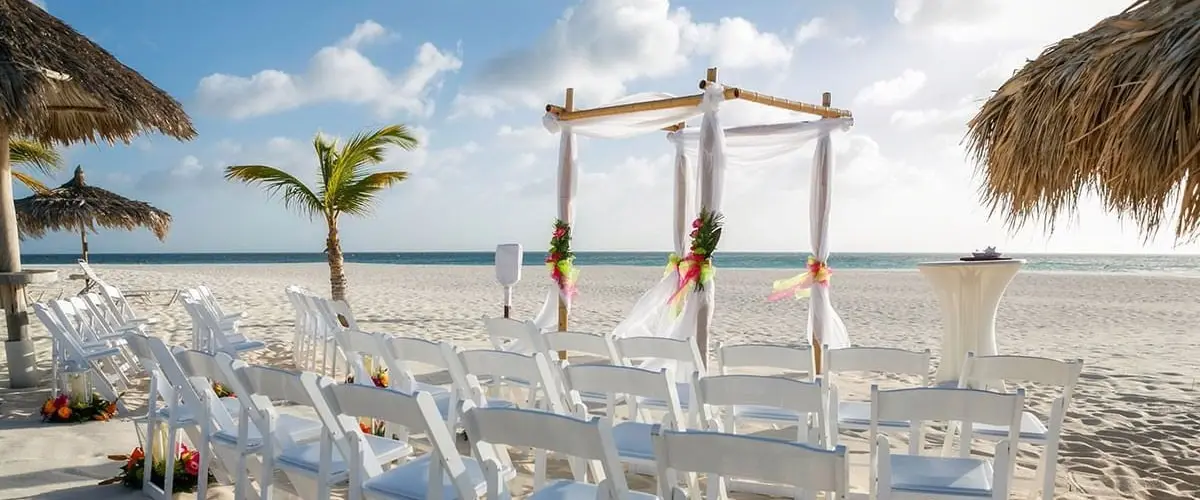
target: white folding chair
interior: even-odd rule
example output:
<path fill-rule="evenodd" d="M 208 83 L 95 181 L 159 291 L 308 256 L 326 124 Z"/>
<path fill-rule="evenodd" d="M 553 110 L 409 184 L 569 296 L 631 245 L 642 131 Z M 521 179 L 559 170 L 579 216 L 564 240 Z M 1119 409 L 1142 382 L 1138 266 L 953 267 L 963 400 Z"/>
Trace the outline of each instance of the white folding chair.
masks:
<path fill-rule="evenodd" d="M 1024 402 L 1024 390 L 1006 394 L 970 389 L 936 387 L 901 389 L 882 391 L 874 384 L 871 389 L 871 415 L 869 429 L 871 452 L 871 497 L 884 500 L 941 498 L 958 499 L 990 498 L 996 500 L 1008 498 L 1020 435 L 1019 428 Z M 923 426 L 924 421 L 961 423 L 963 441 L 969 444 L 975 424 L 1010 426 L 1007 438 L 999 442 L 994 451 L 995 460 L 969 457 L 970 447 L 965 448 L 959 457 L 931 456 L 920 455 L 925 448 Z M 911 421 L 908 454 L 892 454 L 889 439 L 882 435 L 880 423 L 886 421 Z"/>
<path fill-rule="evenodd" d="M 327 499 L 330 485 L 349 480 L 350 459 L 346 459 L 340 450 L 334 448 L 331 434 L 324 427 L 317 442 L 297 442 L 287 430 L 280 429 L 280 417 L 272 400 L 282 400 L 316 409 L 316 404 L 308 388 L 316 384 L 317 375 L 310 372 L 295 373 L 264 366 L 248 365 L 219 352 L 216 359 L 237 391 L 243 394 L 241 417 L 239 424 L 239 448 L 249 443 L 248 434 L 241 430 L 253 424 L 263 437 L 260 452 L 262 467 L 258 478 L 260 491 L 264 494 L 271 489 L 274 469 L 282 470 L 302 497 L 317 500 Z M 363 451 L 369 451 L 383 464 L 408 456 L 413 448 L 406 442 L 367 434 Z M 245 491 L 245 478 L 243 474 L 237 483 L 235 495 L 242 499 L 241 492 Z"/>
<path fill-rule="evenodd" d="M 653 445 L 650 438 L 652 426 L 659 424 L 678 429 L 687 428 L 687 421 L 679 402 L 676 385 L 670 369 L 656 371 L 629 366 L 603 365 L 585 365 L 569 365 L 564 368 L 566 384 L 571 390 L 568 396 L 573 414 L 582 417 L 588 415 L 588 409 L 580 395 L 585 392 L 604 395 L 606 399 L 605 416 L 617 421 L 616 408 L 618 397 L 623 397 L 626 403 L 627 420 L 617 422 L 612 426 L 617 453 L 621 461 L 641 468 L 642 472 L 653 473 L 654 459 Z M 668 402 L 665 413 L 657 420 L 637 402 L 647 398 Z"/>
<path fill-rule="evenodd" d="M 706 499 L 728 499 L 725 477 L 793 486 L 796 499 L 816 500 L 816 492 L 824 492 L 826 500 L 845 500 L 849 492 L 849 468 L 846 448 L 842 445 L 830 450 L 802 444 L 753 436 L 737 435 L 705 431 L 678 431 L 655 426 L 653 434 L 659 482 L 659 497 L 665 500 L 701 499 L 699 488 L 693 483 L 686 492 L 679 488 L 674 478 L 676 472 L 697 472 L 708 474 Z"/>
<path fill-rule="evenodd" d="M 590 462 L 588 468 L 576 467 L 573 479 L 547 482 L 545 460 L 535 464 L 533 490 L 526 498 L 532 500 L 577 498 L 614 499 L 656 499 L 654 495 L 629 491 L 615 448 L 610 420 L 603 418 L 590 419 L 514 408 L 471 408 L 464 415 L 464 426 L 471 437 L 475 456 L 482 461 L 487 484 L 487 500 L 509 499 L 508 480 L 503 473 L 512 464 L 506 448 L 510 446 L 535 449 L 543 452 L 553 452 Z M 587 469 L 592 472 L 593 482 L 587 482 Z"/>
<path fill-rule="evenodd" d="M 426 498 L 458 499 L 473 500 L 484 494 L 487 487 L 481 467 L 474 458 L 459 456 L 454 440 L 440 418 L 434 402 L 428 393 L 420 392 L 408 394 L 387 389 L 349 384 L 335 384 L 327 376 L 307 383 L 317 406 L 317 411 L 343 456 L 356 457 L 350 461 L 349 484 L 349 499 L 356 500 L 364 498 L 372 500 L 406 500 Z M 358 418 L 377 419 L 395 423 L 406 431 L 399 434 L 403 440 L 412 434 L 424 434 L 432 449 L 427 453 L 387 470 L 371 449 L 357 423 Z M 516 473 L 510 468 L 507 473 L 510 477 Z"/>
<path fill-rule="evenodd" d="M 120 393 L 127 388 L 127 383 L 121 371 L 120 364 L 122 355 L 120 349 L 102 344 L 81 344 L 74 334 L 70 333 L 57 316 L 46 304 L 34 303 L 33 307 L 35 314 L 50 333 L 53 341 L 52 351 L 53 355 L 52 363 L 54 374 L 54 394 L 59 393 L 57 369 L 60 364 L 75 363 L 81 366 L 88 366 L 91 379 L 97 392 L 108 401 L 117 401 L 119 410 L 123 412 L 127 409 L 123 402 L 119 400 Z M 105 372 L 106 366 L 112 373 Z"/>
<path fill-rule="evenodd" d="M 552 331 L 541 334 L 543 352 L 559 385 L 562 394 L 566 394 L 567 388 L 564 383 L 562 368 L 569 364 L 622 364 L 613 339 L 608 336 L 581 332 L 565 331 Z M 585 402 L 603 403 L 605 399 L 603 395 L 598 394 L 580 393 Z M 566 359 L 559 359 L 558 352 L 565 352 L 569 353 Z M 585 356 L 581 359 L 580 355 Z"/>
<path fill-rule="evenodd" d="M 193 348 L 207 352 L 225 352 L 235 357 L 242 352 L 260 350 L 266 347 L 263 342 L 249 339 L 233 330 L 226 327 L 218 320 L 213 311 L 204 305 L 201 298 L 193 291 L 188 291 L 182 298 L 182 302 L 193 323 Z"/>
<path fill-rule="evenodd" d="M 389 370 L 391 388 L 410 394 L 420 391 L 430 393 L 443 420 L 451 430 L 456 427 L 460 401 L 460 393 L 454 389 L 452 379 L 450 387 L 425 383 L 417 380 L 412 370 L 412 364 L 429 366 L 446 372 L 447 376 L 453 377 L 450 366 L 460 366 L 458 354 L 450 344 L 412 337 L 397 337 L 378 333 L 374 338 L 378 344 L 376 350 Z"/>
<path fill-rule="evenodd" d="M 531 321 L 522 321 L 502 317 L 492 318 L 484 316 L 482 318 L 489 340 L 494 348 L 498 350 L 511 351 L 529 354 L 541 351 L 540 333 L 536 325 Z"/>
<path fill-rule="evenodd" d="M 842 401 L 837 386 L 837 375 L 849 372 L 861 372 L 897 376 L 907 376 L 917 380 L 917 386 L 928 386 L 933 382 L 930 370 L 930 351 L 909 351 L 900 349 L 877 347 L 853 347 L 834 349 L 825 346 L 822 350 L 826 384 L 829 392 L 830 404 L 830 417 L 836 425 L 831 444 L 837 444 L 840 431 L 844 429 L 857 430 L 867 430 L 870 426 L 870 403 L 866 401 Z M 890 421 L 886 419 L 877 425 L 889 429 L 907 429 L 910 424 L 906 421 Z"/>
<path fill-rule="evenodd" d="M 295 365 L 302 370 L 312 370 L 310 358 L 310 352 L 315 344 L 313 336 L 314 324 L 304 298 L 301 296 L 309 292 L 298 286 L 287 286 L 284 291 L 293 309 L 294 327 L 292 358 Z"/>
<path fill-rule="evenodd" d="M 665 360 L 664 365 L 673 367 L 672 371 L 678 378 L 676 392 L 679 398 L 679 403 L 688 415 L 688 425 L 696 425 L 699 414 L 697 408 L 690 403 L 694 400 L 694 391 L 691 385 L 690 374 L 697 371 L 706 371 L 706 365 L 702 359 L 694 338 L 676 339 L 661 337 L 626 337 L 615 340 L 617 350 L 624 364 L 634 366 L 641 362 L 653 360 Z M 658 398 L 642 398 L 637 401 L 638 406 L 662 410 L 667 408 L 666 402 Z M 650 364 L 648 367 L 658 368 Z"/>
<path fill-rule="evenodd" d="M 784 426 L 797 425 L 797 441 L 814 446 L 823 446 L 831 441 L 832 424 L 828 419 L 829 406 L 828 395 L 820 378 L 810 382 L 775 376 L 738 374 L 703 376 L 696 372 L 694 384 L 697 395 L 697 401 L 706 429 L 736 434 L 739 421 L 751 420 Z"/>
<path fill-rule="evenodd" d="M 734 368 L 746 368 L 753 369 L 755 375 L 778 375 L 805 380 L 811 380 L 813 376 L 812 348 L 808 346 L 791 346 L 755 343 L 743 344 L 731 344 L 719 343 L 716 351 L 719 374 L 724 375 L 734 374 Z M 762 369 L 770 369 L 769 373 Z"/>
<path fill-rule="evenodd" d="M 1006 355 L 988 356 L 977 356 L 968 352 L 960 378 L 959 387 L 977 386 L 993 390 L 1005 391 L 1005 383 L 1022 382 L 1061 387 L 1061 391 L 1053 400 L 1048 417 L 1044 419 L 1030 411 L 1022 411 L 1019 433 L 1021 441 L 1044 447 L 1035 473 L 1043 500 L 1052 500 L 1054 496 L 1058 450 L 1064 417 L 1073 397 L 1074 389 L 1083 367 L 1083 360 L 1062 361 L 1048 358 Z M 976 438 L 994 440 L 1008 438 L 1010 428 L 978 423 L 974 429 Z M 948 438 L 945 442 L 944 451 L 948 451 L 953 440 Z M 1038 489 L 1030 492 L 1030 499 L 1038 496 Z M 968 443 L 959 443 L 960 450 L 970 447 Z M 951 432 L 957 431 L 957 426 L 952 426 Z"/>
<path fill-rule="evenodd" d="M 544 356 L 540 352 L 529 355 L 508 351 L 481 349 L 458 352 L 458 366 L 451 366 L 451 374 L 460 393 L 460 400 L 469 400 L 480 406 L 537 408 L 559 413 L 563 413 L 563 396 L 559 391 Z M 526 391 L 526 396 L 521 398 L 515 394 L 516 389 Z M 488 379 L 487 392 L 480 383 L 480 379 Z"/>

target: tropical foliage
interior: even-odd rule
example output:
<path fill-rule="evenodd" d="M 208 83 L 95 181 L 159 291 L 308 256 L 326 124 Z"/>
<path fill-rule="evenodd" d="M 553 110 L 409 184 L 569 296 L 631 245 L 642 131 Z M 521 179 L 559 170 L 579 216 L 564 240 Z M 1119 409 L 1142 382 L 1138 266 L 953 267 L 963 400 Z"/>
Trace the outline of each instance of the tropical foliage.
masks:
<path fill-rule="evenodd" d="M 12 138 L 9 144 L 10 163 L 14 166 L 19 166 L 43 175 L 50 175 L 61 167 L 61 156 L 53 147 L 39 142 L 16 138 Z M 49 189 L 29 172 L 14 169 L 12 174 L 14 179 L 20 182 L 34 192 L 44 192 Z"/>
<path fill-rule="evenodd" d="M 406 179 L 409 173 L 402 171 L 373 171 L 371 167 L 381 164 L 391 148 L 396 147 L 405 150 L 414 150 L 419 144 L 405 125 L 390 125 L 376 130 L 362 132 L 343 142 L 317 134 L 312 143 L 317 158 L 318 180 L 316 187 L 310 187 L 293 175 L 279 168 L 265 165 L 243 165 L 226 167 L 225 178 L 263 187 L 269 195 L 279 195 L 287 208 L 292 208 L 313 219 L 323 218 L 327 226 L 326 252 L 330 270 L 331 297 L 336 300 L 344 300 L 347 286 L 344 270 L 344 261 L 338 229 L 338 220 L 341 215 L 364 216 L 369 214 L 377 195 L 382 191 Z"/>

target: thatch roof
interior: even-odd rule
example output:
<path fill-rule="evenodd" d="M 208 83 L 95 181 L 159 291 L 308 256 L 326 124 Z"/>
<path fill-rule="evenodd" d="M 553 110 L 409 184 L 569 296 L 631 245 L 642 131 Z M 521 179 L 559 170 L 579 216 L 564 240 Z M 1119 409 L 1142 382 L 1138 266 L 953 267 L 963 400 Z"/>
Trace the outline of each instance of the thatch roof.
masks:
<path fill-rule="evenodd" d="M 183 140 L 196 136 L 192 124 L 178 102 L 90 40 L 28 0 L 0 0 L 0 125 L 8 126 L 8 133 L 35 139 L 42 142 L 66 144 L 83 141 L 127 142 L 143 132 L 155 131 Z"/>
<path fill-rule="evenodd" d="M 77 167 L 73 179 L 57 188 L 14 201 L 21 235 L 38 238 L 47 232 L 63 230 L 78 232 L 84 231 L 95 232 L 97 227 L 129 230 L 144 227 L 152 231 L 159 240 L 164 240 L 172 220 L 170 214 L 144 202 L 127 199 L 110 191 L 87 185 L 84 180 L 82 167 Z"/>
<path fill-rule="evenodd" d="M 1136 222 L 1147 239 L 1155 233 L 1173 208 L 1173 200 L 1181 200 L 1174 229 L 1179 239 L 1193 239 L 1200 234 L 1200 21 L 1200 0 L 1138 0 L 1126 10 L 1052 46 L 1002 85 L 969 123 L 967 143 L 985 177 L 981 198 L 1013 228 L 1039 218 L 1051 230 L 1056 217 L 1073 213 L 1082 194 L 1096 194 L 1110 210 Z"/>

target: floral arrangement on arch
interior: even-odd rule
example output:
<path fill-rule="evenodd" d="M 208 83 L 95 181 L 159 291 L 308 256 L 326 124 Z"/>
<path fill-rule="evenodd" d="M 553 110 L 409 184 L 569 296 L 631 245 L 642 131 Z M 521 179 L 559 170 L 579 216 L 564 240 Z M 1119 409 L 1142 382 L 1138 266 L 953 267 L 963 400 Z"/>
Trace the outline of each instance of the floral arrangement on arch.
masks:
<path fill-rule="evenodd" d="M 118 409 L 116 401 L 110 402 L 104 399 L 97 393 L 93 393 L 89 401 L 85 401 L 80 398 L 71 398 L 65 393 L 61 393 L 57 396 L 49 398 L 43 405 L 41 409 L 41 415 L 44 422 L 57 423 L 77 423 L 91 421 L 107 421 L 116 415 Z"/>
<path fill-rule="evenodd" d="M 545 262 L 550 271 L 550 275 L 563 295 L 568 299 L 573 298 L 577 291 L 575 284 L 578 276 L 578 270 L 573 265 L 574 255 L 571 249 L 571 228 L 568 223 L 560 219 L 555 219 L 554 228 L 550 242 L 550 247 Z"/>
<path fill-rule="evenodd" d="M 199 484 L 200 452 L 196 450 L 192 450 L 183 444 L 179 444 L 174 464 L 172 493 L 196 491 Z M 118 475 L 99 483 L 101 485 L 120 483 L 131 489 L 141 489 L 146 471 L 146 454 L 140 446 L 133 449 L 129 455 L 109 455 L 110 460 L 125 462 Z M 151 482 L 163 489 L 166 469 L 166 462 L 165 457 L 156 456 L 152 458 L 151 475 Z M 215 478 L 209 473 L 208 481 L 210 485 L 215 482 Z"/>
<path fill-rule="evenodd" d="M 703 291 L 705 284 L 711 281 L 715 273 L 715 269 L 712 264 L 712 257 L 719 243 L 723 229 L 723 217 L 720 213 L 706 209 L 701 211 L 698 217 L 692 223 L 693 230 L 690 234 L 691 242 L 688 254 L 678 262 L 679 274 L 679 282 L 676 290 L 669 300 L 673 311 L 676 315 L 681 311 L 684 297 L 690 290 Z"/>

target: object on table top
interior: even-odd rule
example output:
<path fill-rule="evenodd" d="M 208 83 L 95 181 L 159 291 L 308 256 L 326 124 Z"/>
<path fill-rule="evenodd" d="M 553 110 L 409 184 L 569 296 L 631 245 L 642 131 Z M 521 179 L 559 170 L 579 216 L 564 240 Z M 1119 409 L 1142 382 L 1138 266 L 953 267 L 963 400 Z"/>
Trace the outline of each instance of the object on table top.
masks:
<path fill-rule="evenodd" d="M 982 261 L 1005 260 L 1011 260 L 1011 257 L 1002 257 L 1000 252 L 998 252 L 994 246 L 988 246 L 982 251 L 974 251 L 971 256 L 959 258 L 962 261 Z"/>

